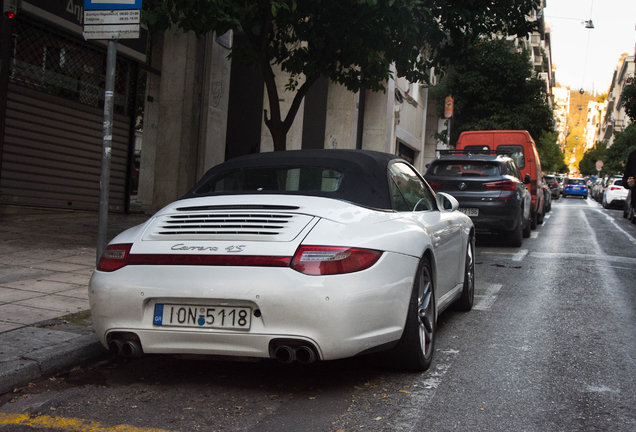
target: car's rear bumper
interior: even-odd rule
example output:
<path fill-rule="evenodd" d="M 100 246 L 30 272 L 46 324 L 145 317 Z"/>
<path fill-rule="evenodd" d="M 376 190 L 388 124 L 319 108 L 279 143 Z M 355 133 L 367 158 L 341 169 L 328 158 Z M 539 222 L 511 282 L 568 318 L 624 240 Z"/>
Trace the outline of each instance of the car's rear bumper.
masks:
<path fill-rule="evenodd" d="M 521 219 L 520 216 L 521 208 L 518 202 L 511 199 L 509 200 L 494 200 L 488 203 L 471 201 L 459 201 L 460 208 L 477 208 L 479 212 L 478 216 L 470 216 L 476 232 L 486 233 L 490 232 L 509 231 L 515 229 L 518 223 Z"/>
<path fill-rule="evenodd" d="M 365 271 L 335 276 L 307 276 L 288 268 L 189 266 L 128 266 L 111 273 L 95 271 L 89 285 L 89 298 L 96 334 L 103 345 L 107 347 L 109 332 L 133 332 L 139 337 L 143 351 L 147 353 L 200 354 L 258 357 L 270 357 L 269 343 L 272 339 L 283 338 L 308 341 L 316 347 L 319 358 L 325 360 L 349 357 L 398 340 L 402 333 L 417 267 L 420 262 L 414 257 L 386 252 L 377 264 Z M 153 324 L 155 304 L 176 304 L 204 306 L 249 307 L 252 311 L 250 329 L 246 330 L 159 326 Z"/>

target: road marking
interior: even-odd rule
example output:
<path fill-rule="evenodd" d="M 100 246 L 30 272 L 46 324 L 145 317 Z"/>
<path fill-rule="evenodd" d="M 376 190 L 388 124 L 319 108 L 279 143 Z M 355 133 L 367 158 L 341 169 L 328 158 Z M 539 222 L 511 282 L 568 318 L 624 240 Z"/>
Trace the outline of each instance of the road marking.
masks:
<path fill-rule="evenodd" d="M 621 263 L 624 264 L 630 264 L 636 267 L 636 258 L 632 258 L 626 257 L 609 255 L 600 253 L 596 254 L 561 253 L 537 252 L 533 252 L 528 255 L 532 258 L 542 258 L 554 260 L 555 259 L 582 259 L 598 261 L 606 261 L 615 264 Z"/>
<path fill-rule="evenodd" d="M 502 284 L 491 284 L 487 289 L 485 294 L 480 296 L 481 295 L 475 295 L 476 298 L 480 298 L 479 302 L 473 306 L 473 309 L 478 310 L 490 310 L 492 304 L 496 301 L 498 293 L 502 287 Z"/>
<path fill-rule="evenodd" d="M 534 239 L 538 237 L 539 236 L 539 232 L 535 231 L 534 231 L 532 232 L 531 233 L 530 238 L 533 238 Z"/>
<path fill-rule="evenodd" d="M 550 215 L 545 215 L 544 218 L 546 219 L 548 219 L 552 216 Z"/>
<path fill-rule="evenodd" d="M 514 255 L 512 259 L 514 261 L 522 261 L 527 254 L 528 256 L 529 251 L 526 249 L 521 249 L 515 254 Z M 539 234 L 535 232 L 531 234 Z M 536 238 L 536 237 L 537 236 L 533 237 Z"/>
<path fill-rule="evenodd" d="M 606 212 L 601 211 L 600 209 L 595 209 L 599 212 L 604 215 L 606 219 L 610 221 L 614 226 L 614 227 L 622 233 L 623 233 L 626 238 L 633 243 L 636 244 L 636 239 L 633 237 L 626 231 L 620 227 L 614 218 L 612 218 L 610 214 Z"/>
<path fill-rule="evenodd" d="M 119 425 L 112 427 L 103 426 L 97 422 L 93 422 L 81 419 L 44 416 L 34 416 L 30 414 L 6 414 L 0 413 L 0 425 L 22 425 L 34 428 L 46 428 L 74 432 L 169 432 L 160 429 L 148 428 L 139 428 L 127 425 Z"/>

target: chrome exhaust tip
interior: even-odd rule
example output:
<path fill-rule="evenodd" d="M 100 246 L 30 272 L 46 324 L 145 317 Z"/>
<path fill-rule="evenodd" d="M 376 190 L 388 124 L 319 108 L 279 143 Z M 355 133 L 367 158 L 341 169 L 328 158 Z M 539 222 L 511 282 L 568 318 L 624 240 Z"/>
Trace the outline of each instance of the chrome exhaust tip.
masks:
<path fill-rule="evenodd" d="M 276 348 L 274 352 L 274 355 L 277 360 L 285 364 L 293 362 L 295 359 L 295 351 L 290 347 L 285 345 L 281 345 Z"/>
<path fill-rule="evenodd" d="M 121 349 L 121 353 L 126 357 L 135 358 L 140 357 L 144 354 L 141 345 L 138 341 L 126 341 Z"/>
<path fill-rule="evenodd" d="M 301 346 L 295 349 L 295 357 L 300 363 L 305 364 L 309 364 L 315 362 L 317 358 L 317 356 L 313 349 L 307 346 Z"/>

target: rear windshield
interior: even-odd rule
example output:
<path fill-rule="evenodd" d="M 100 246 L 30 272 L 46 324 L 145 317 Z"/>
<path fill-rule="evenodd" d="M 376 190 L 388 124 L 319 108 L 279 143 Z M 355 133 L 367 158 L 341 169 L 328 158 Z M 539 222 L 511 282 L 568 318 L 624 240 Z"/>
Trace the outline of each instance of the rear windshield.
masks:
<path fill-rule="evenodd" d="M 622 186 L 622 179 L 616 179 L 613 183 L 614 186 Z"/>
<path fill-rule="evenodd" d="M 572 178 L 567 178 L 569 179 L 565 179 L 565 184 L 582 185 L 586 185 L 586 181 L 584 179 Z"/>
<path fill-rule="evenodd" d="M 468 162 L 446 161 L 434 165 L 431 170 L 426 173 L 441 176 L 496 176 L 501 174 L 500 168 L 498 164 L 474 161 Z"/>
<path fill-rule="evenodd" d="M 229 192 L 269 191 L 286 192 L 333 192 L 338 190 L 341 184 L 343 176 L 340 172 L 329 169 L 316 167 L 282 168 L 267 167 L 263 168 L 255 168 L 239 169 L 229 172 L 225 172 L 211 178 L 196 190 L 195 194 L 203 194 Z"/>
<path fill-rule="evenodd" d="M 497 154 L 505 154 L 511 156 L 514 161 L 519 169 L 523 169 L 525 166 L 525 157 L 524 150 L 523 146 L 519 145 L 497 145 L 496 150 Z M 481 152 L 487 153 L 491 150 L 489 145 L 469 145 L 464 147 L 464 151 L 469 151 L 473 152 L 477 154 Z"/>

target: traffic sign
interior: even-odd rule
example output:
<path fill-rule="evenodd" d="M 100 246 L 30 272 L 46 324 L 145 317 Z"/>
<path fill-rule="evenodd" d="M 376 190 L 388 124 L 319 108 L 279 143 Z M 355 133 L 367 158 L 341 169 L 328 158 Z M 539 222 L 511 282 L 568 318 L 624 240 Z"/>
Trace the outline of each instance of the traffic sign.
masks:
<path fill-rule="evenodd" d="M 131 10 L 135 9 L 140 10 L 142 7 L 142 0 L 84 0 L 84 10 L 102 10 L 125 9 L 129 9 Z"/>
<path fill-rule="evenodd" d="M 137 10 L 95 10 L 93 11 L 84 11 L 84 25 L 117 24 L 140 24 L 141 11 Z"/>
<path fill-rule="evenodd" d="M 84 25 L 83 35 L 86 40 L 94 39 L 95 40 L 124 39 L 134 39 L 139 38 L 140 28 L 140 24 L 130 24 L 126 25 Z"/>
<path fill-rule="evenodd" d="M 448 95 L 445 99 L 444 114 L 444 118 L 449 118 L 453 117 L 453 106 L 454 102 L 452 97 Z"/>
<path fill-rule="evenodd" d="M 596 163 L 596 168 L 598 172 L 599 170 L 599 173 L 602 169 L 604 164 L 603 161 L 599 160 Z"/>

